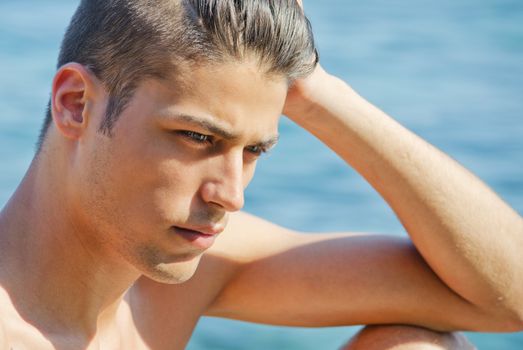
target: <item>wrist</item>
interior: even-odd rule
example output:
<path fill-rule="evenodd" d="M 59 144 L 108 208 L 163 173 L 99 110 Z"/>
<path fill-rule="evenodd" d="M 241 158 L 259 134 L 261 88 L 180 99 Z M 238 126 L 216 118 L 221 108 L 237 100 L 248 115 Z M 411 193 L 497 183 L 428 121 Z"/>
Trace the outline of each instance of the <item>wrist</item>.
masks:
<path fill-rule="evenodd" d="M 342 80 L 335 76 L 328 73 L 319 66 L 314 73 L 304 80 L 299 82 L 289 90 L 288 100 L 283 113 L 292 120 L 306 129 L 312 124 L 316 124 L 318 118 L 323 119 L 326 114 L 331 114 L 335 115 L 344 114 L 337 110 L 342 109 L 346 112 L 350 109 L 357 108 L 362 99 L 351 87 Z"/>

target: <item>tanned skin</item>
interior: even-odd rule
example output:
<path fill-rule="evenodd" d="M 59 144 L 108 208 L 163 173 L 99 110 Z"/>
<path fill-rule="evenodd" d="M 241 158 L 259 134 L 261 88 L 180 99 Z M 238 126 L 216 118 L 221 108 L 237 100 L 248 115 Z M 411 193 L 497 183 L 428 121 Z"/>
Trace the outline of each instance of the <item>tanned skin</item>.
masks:
<path fill-rule="evenodd" d="M 284 77 L 265 75 L 254 62 L 246 61 L 203 66 L 186 73 L 184 90 L 174 83 L 149 80 L 142 82 L 109 137 L 97 131 L 104 116 L 108 95 L 102 83 L 86 68 L 73 62 L 60 68 L 53 81 L 52 108 L 53 122 L 41 152 L 35 158 L 22 182 L 0 214 L 0 345 L 6 349 L 184 349 L 200 316 L 206 315 L 290 326 L 323 326 L 365 324 L 407 324 L 438 330 L 517 331 L 523 329 L 523 262 L 518 253 L 523 244 L 523 219 L 475 176 L 362 98 L 345 83 L 318 67 L 312 75 L 288 87 Z M 281 112 L 321 140 L 357 171 L 383 196 L 406 228 L 409 238 L 348 233 L 303 235 L 241 212 L 244 190 L 253 176 L 258 155 L 276 141 Z"/>

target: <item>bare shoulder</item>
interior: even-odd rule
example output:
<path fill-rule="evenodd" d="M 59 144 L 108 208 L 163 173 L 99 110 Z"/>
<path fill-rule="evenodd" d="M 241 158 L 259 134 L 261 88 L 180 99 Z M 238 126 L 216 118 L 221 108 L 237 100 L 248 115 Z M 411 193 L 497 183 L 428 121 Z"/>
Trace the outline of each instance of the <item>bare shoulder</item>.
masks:
<path fill-rule="evenodd" d="M 13 303 L 9 295 L 4 286 L 0 285 L 0 349 L 36 348 L 41 349 L 52 349 L 52 347 L 48 340 L 46 340 L 38 330 L 24 319 L 19 313 L 16 307 Z"/>
<path fill-rule="evenodd" d="M 298 243 L 298 237 L 304 236 L 247 213 L 239 212 L 231 215 L 226 229 L 220 234 L 215 243 L 208 251 L 204 253 L 195 275 L 188 281 L 184 283 L 171 285 L 158 283 L 144 277 L 137 281 L 133 289 L 135 294 L 139 295 L 141 299 L 163 301 L 159 303 L 164 307 L 164 299 L 172 300 L 169 303 L 179 300 L 191 299 L 191 307 L 200 311 L 204 310 L 208 304 L 217 294 L 242 265 L 260 258 L 283 251 Z M 178 310 L 183 305 L 177 305 Z"/>
<path fill-rule="evenodd" d="M 161 320 L 161 328 L 171 329 L 169 336 L 178 338 L 177 343 L 183 342 L 185 338 L 189 337 L 198 320 L 208 309 L 241 268 L 251 262 L 288 249 L 298 243 L 298 237 L 304 236 L 249 214 L 239 212 L 231 215 L 226 229 L 220 235 L 213 246 L 202 256 L 201 261 L 195 274 L 190 280 L 181 284 L 164 284 L 155 282 L 145 277 L 138 280 L 131 290 L 129 303 L 136 320 L 141 320 L 137 326 L 142 330 L 147 329 L 146 333 L 156 333 L 159 328 L 158 320 Z M 156 338 L 162 336 L 157 334 Z"/>
<path fill-rule="evenodd" d="M 8 336 L 5 325 L 6 319 L 10 319 L 9 318 L 10 311 L 13 307 L 7 294 L 3 287 L 0 284 L 0 348 L 3 349 L 8 348 L 9 341 Z"/>
<path fill-rule="evenodd" d="M 310 241 L 313 236 L 304 235 L 244 212 L 239 212 L 231 215 L 228 226 L 216 243 L 209 252 L 210 254 L 231 260 L 232 263 L 241 264 L 261 258 L 265 256 L 275 254 L 296 246 Z"/>
<path fill-rule="evenodd" d="M 176 344 L 180 345 L 180 350 L 187 343 L 199 319 L 208 309 L 243 264 L 254 259 L 259 256 L 275 250 L 278 245 L 270 237 L 279 231 L 283 246 L 292 233 L 251 215 L 242 213 L 236 213 L 231 216 L 226 229 L 220 235 L 213 246 L 202 257 L 196 272 L 192 278 L 182 284 L 165 284 L 156 282 L 142 276 L 130 290 L 126 298 L 126 302 L 129 306 L 133 325 L 148 344 L 157 344 L 160 349 L 162 343 Z"/>
<path fill-rule="evenodd" d="M 8 348 L 8 340 L 4 325 L 4 323 L 2 315 L 0 315 L 0 348 L 4 349 L 7 348 Z"/>

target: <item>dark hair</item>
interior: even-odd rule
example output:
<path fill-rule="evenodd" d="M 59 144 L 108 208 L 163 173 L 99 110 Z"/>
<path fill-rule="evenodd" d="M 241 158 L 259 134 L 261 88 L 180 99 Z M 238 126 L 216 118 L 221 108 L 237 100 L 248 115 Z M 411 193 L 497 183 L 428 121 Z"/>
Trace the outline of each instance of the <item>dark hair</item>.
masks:
<path fill-rule="evenodd" d="M 310 24 L 295 0 L 82 0 L 73 17 L 64 37 L 58 61 L 58 68 L 69 62 L 76 62 L 88 67 L 103 83 L 110 94 L 105 117 L 99 128 L 101 132 L 110 135 L 113 125 L 131 98 L 138 84 L 146 78 L 165 78 L 176 74 L 177 65 L 183 62 L 194 64 L 223 62 L 231 59 L 240 61 L 248 55 L 253 56 L 267 73 L 281 75 L 291 82 L 312 72 L 317 61 L 312 32 Z M 52 119 L 49 102 L 46 118 L 37 144 L 40 149 Z"/>

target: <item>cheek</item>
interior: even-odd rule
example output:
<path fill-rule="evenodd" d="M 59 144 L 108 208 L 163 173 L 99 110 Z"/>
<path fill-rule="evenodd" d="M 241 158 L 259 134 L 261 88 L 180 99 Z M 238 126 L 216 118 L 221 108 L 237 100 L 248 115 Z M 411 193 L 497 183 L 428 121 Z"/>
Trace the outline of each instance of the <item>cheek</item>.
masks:
<path fill-rule="evenodd" d="M 167 164 L 162 164 L 157 171 L 157 176 L 155 180 L 146 186 L 151 190 L 153 203 L 158 215 L 164 220 L 171 223 L 174 221 L 188 217 L 194 201 L 198 196 L 201 183 L 201 176 L 198 172 L 196 167 L 191 167 L 170 160 Z"/>
<path fill-rule="evenodd" d="M 252 162 L 251 164 L 247 164 L 244 169 L 244 188 L 247 188 L 254 176 L 256 168 L 257 162 Z"/>
<path fill-rule="evenodd" d="M 77 173 L 83 188 L 79 207 L 85 207 L 86 219 L 95 218 L 98 223 L 104 222 L 113 229 L 122 228 L 144 231 L 159 228 L 189 217 L 191 211 L 202 206 L 198 196 L 199 190 L 204 177 L 211 171 L 205 161 L 186 160 L 164 144 L 131 142 L 121 139 L 116 136 L 110 139 L 102 137 L 88 150 L 84 151 L 84 159 L 80 162 L 88 165 L 78 169 Z"/>
<path fill-rule="evenodd" d="M 142 170 L 123 169 L 123 173 L 128 175 L 120 180 L 112 179 L 114 193 L 112 197 L 121 203 L 121 216 L 125 216 L 128 221 L 138 225 L 144 229 L 151 225 L 163 227 L 168 227 L 175 222 L 188 216 L 193 198 L 197 195 L 199 187 L 199 180 L 193 169 L 169 162 L 169 164 L 161 163 L 151 164 Z"/>
<path fill-rule="evenodd" d="M 79 163 L 83 165 L 78 167 L 75 172 L 76 186 L 81 189 L 78 193 L 78 200 L 88 219 L 101 229 L 110 230 L 124 229 L 130 225 L 139 226 L 140 214 L 151 215 L 151 199 L 147 197 L 147 187 L 151 180 L 150 172 L 143 170 L 149 168 L 144 164 L 140 165 L 138 160 L 125 157 L 113 143 L 113 139 L 100 139 L 97 145 L 85 151 Z"/>

